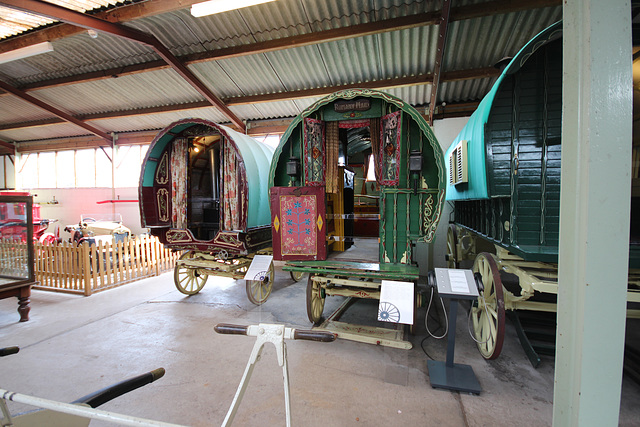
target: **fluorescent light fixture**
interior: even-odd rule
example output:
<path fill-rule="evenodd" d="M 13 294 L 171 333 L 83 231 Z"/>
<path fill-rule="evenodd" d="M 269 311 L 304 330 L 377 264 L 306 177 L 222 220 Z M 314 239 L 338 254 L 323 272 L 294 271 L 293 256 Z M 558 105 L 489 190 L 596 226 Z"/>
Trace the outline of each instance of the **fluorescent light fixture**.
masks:
<path fill-rule="evenodd" d="M 26 58 L 32 56 L 53 51 L 53 45 L 49 42 L 45 42 L 6 52 L 0 54 L 0 64 L 12 61 Z"/>
<path fill-rule="evenodd" d="M 191 6 L 191 14 L 195 17 L 200 17 L 204 16 L 228 11 L 264 3 L 270 2 L 275 0 L 210 0 L 205 2 L 195 4 Z"/>

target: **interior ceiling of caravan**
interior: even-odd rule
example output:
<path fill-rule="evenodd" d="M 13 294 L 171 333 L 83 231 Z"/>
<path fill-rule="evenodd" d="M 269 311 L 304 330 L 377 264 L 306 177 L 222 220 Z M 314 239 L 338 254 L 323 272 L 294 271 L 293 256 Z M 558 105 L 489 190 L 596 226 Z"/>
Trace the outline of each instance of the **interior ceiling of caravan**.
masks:
<path fill-rule="evenodd" d="M 500 74 L 495 66 L 502 58 L 514 56 L 532 37 L 562 17 L 562 0 L 281 0 L 202 17 L 193 17 L 189 10 L 196 0 L 0 0 L 0 154 L 27 151 L 105 146 L 114 143 L 148 143 L 159 130 L 177 120 L 192 116 L 226 124 L 254 135 L 284 132 L 290 120 L 323 96 L 342 89 L 365 88 L 384 90 L 411 104 L 429 120 L 470 115 Z M 41 45 L 49 41 L 48 52 L 5 62 L 4 56 L 22 53 L 17 50 Z"/>

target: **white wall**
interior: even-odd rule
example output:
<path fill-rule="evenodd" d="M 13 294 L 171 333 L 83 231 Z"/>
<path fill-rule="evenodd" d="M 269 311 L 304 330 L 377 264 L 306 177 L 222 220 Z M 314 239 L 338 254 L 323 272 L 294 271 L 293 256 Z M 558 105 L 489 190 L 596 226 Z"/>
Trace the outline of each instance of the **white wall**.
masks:
<path fill-rule="evenodd" d="M 71 189 L 25 189 L 34 195 L 34 203 L 41 204 L 41 214 L 42 218 L 57 219 L 60 227 L 60 237 L 67 241 L 71 234 L 63 232 L 65 225 L 76 224 L 80 221 L 80 214 L 121 213 L 123 220 L 123 224 L 131 229 L 134 234 L 139 234 L 147 231 L 141 227 L 139 210 L 137 188 L 119 188 L 115 191 L 116 199 L 125 200 L 136 200 L 136 202 L 123 202 L 98 204 L 97 202 L 112 199 L 112 188 L 75 188 Z M 50 224 L 49 231 L 53 231 L 54 226 Z M 54 197 L 58 204 L 52 204 Z"/>

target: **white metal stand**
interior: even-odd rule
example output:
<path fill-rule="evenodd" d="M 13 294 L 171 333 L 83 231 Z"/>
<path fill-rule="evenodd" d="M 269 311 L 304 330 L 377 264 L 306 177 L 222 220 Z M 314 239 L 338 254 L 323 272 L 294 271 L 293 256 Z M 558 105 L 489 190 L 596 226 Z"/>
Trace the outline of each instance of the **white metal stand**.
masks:
<path fill-rule="evenodd" d="M 294 329 L 285 327 L 284 325 L 261 324 L 247 326 L 247 336 L 256 336 L 256 341 L 253 348 L 247 365 L 230 408 L 222 425 L 227 426 L 231 424 L 243 397 L 256 364 L 260 359 L 264 345 L 269 342 L 273 343 L 276 349 L 278 363 L 283 369 L 284 392 L 285 398 L 286 422 L 287 427 L 291 427 L 290 398 L 290 391 L 288 369 L 288 364 L 286 354 L 286 345 L 283 339 L 294 339 Z"/>

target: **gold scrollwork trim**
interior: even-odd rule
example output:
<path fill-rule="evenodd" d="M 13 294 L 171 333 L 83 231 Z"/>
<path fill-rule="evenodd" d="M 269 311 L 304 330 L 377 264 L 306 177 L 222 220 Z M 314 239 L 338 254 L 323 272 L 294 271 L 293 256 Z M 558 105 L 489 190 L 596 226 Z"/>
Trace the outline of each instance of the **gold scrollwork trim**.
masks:
<path fill-rule="evenodd" d="M 158 214 L 160 222 L 165 222 L 169 221 L 168 206 L 169 195 L 168 194 L 168 189 L 162 188 L 157 191 L 156 197 L 157 197 Z"/>

